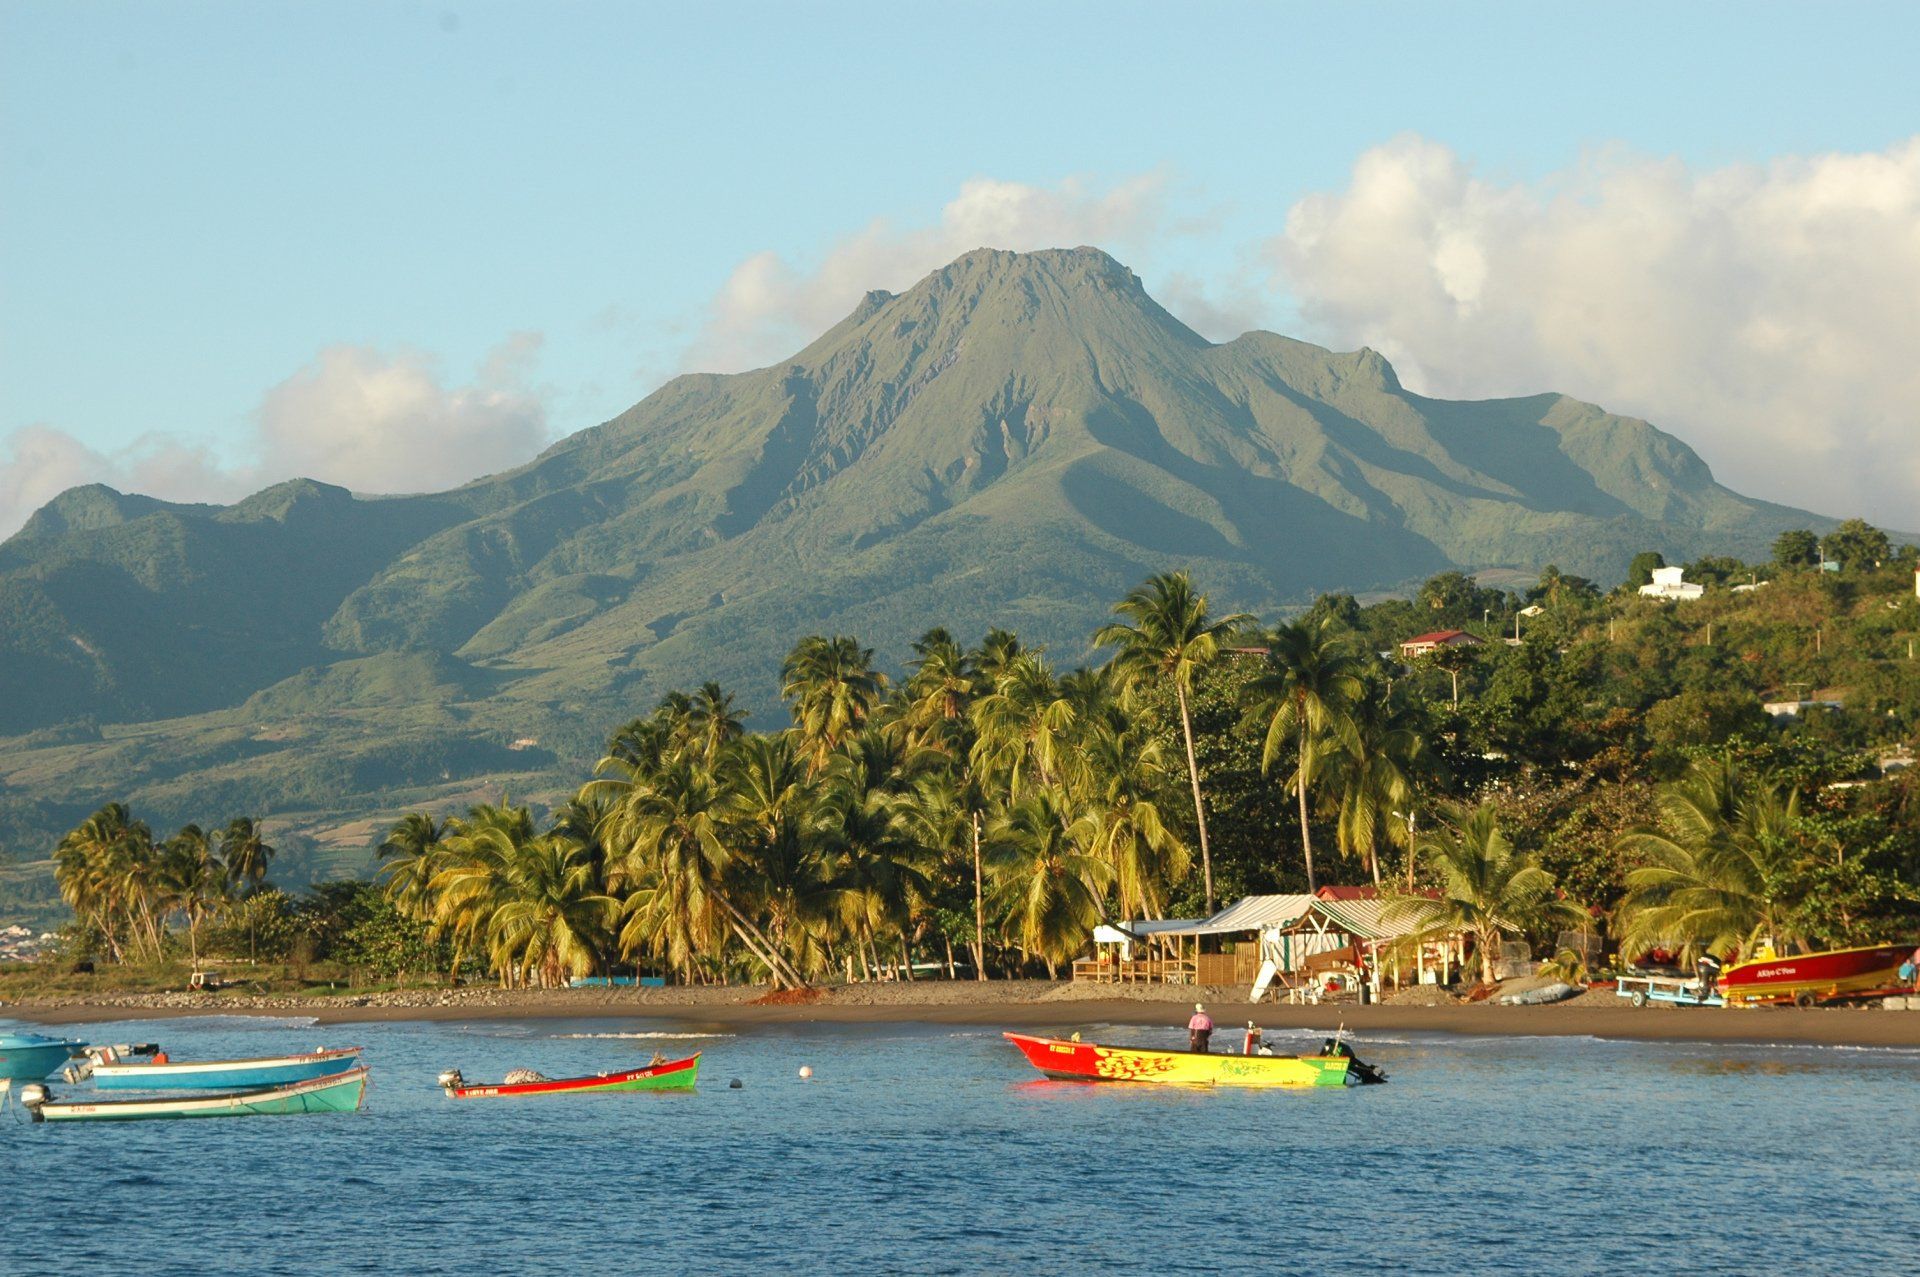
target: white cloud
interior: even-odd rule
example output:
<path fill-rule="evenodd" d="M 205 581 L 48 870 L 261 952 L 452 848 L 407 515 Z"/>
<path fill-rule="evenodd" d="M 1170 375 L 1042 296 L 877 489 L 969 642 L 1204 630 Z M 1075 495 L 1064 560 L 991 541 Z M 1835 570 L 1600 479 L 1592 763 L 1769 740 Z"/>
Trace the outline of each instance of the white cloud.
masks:
<path fill-rule="evenodd" d="M 152 434 L 111 453 L 103 453 L 56 429 L 37 424 L 16 430 L 0 440 L 0 539 L 10 535 L 39 507 L 69 487 L 100 482 L 119 489 L 180 501 L 230 501 L 246 494 L 248 477 L 220 467 L 210 450 L 198 443 Z"/>
<path fill-rule="evenodd" d="M 431 361 L 412 353 L 389 355 L 356 345 L 328 347 L 311 363 L 269 391 L 255 415 L 261 472 L 272 475 L 309 477 L 365 491 L 418 492 L 444 488 L 527 461 L 548 439 L 544 408 L 539 397 L 524 388 L 524 377 L 541 344 L 538 335 L 521 333 L 487 355 L 472 386 L 443 387 Z"/>
<path fill-rule="evenodd" d="M 439 490 L 528 461 L 549 439 L 543 397 L 527 384 L 542 342 L 538 334 L 514 334 L 486 355 L 470 386 L 445 386 L 432 359 L 414 352 L 386 353 L 363 346 L 335 345 L 267 392 L 251 418 L 253 433 L 235 449 L 240 459 L 226 464 L 205 443 L 168 435 L 149 435 L 122 449 L 104 453 L 51 426 L 32 425 L 0 438 L 0 539 L 12 534 L 35 509 L 68 487 L 93 482 L 172 500 L 229 502 L 260 488 L 292 477 L 309 477 L 370 493 Z"/>
<path fill-rule="evenodd" d="M 772 251 L 755 254 L 738 265 L 711 304 L 705 323 L 682 363 L 689 370 L 731 372 L 764 365 L 789 356 L 846 316 L 868 290 L 882 288 L 898 291 L 969 250 L 984 247 L 1021 251 L 1088 244 L 1117 250 L 1165 225 L 1165 176 L 1152 173 L 1101 189 L 1074 178 L 1051 187 L 987 179 L 968 180 L 931 225 L 904 228 L 880 219 L 837 243 L 810 269 L 799 268 Z"/>
<path fill-rule="evenodd" d="M 1895 527 L 1913 528 L 1920 480 L 1920 269 L 1920 137 L 1880 152 L 1783 158 L 1764 166 L 1693 170 L 1678 162 L 1607 149 L 1541 182 L 1491 181 L 1439 142 L 1408 136 L 1364 153 L 1345 188 L 1296 202 L 1271 246 L 1275 287 L 1292 295 L 1314 338 L 1345 347 L 1371 345 L 1391 357 L 1409 384 L 1443 396 L 1480 396 L 1559 390 L 1652 420 L 1695 446 L 1730 487 L 1830 513 L 1861 513 Z"/>

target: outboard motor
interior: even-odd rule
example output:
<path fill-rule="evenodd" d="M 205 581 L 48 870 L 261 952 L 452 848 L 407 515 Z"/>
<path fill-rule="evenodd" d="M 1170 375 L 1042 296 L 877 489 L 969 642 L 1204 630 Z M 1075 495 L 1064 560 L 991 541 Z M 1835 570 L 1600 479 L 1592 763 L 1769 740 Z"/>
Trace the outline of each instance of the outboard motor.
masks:
<path fill-rule="evenodd" d="M 460 1070 L 456 1068 L 442 1071 L 438 1076 L 438 1083 L 449 1092 L 464 1086 L 464 1077 Z"/>
<path fill-rule="evenodd" d="M 44 1120 L 42 1106 L 52 1098 L 51 1092 L 41 1083 L 29 1083 L 21 1088 L 20 1101 L 30 1114 L 32 1122 L 40 1122 Z"/>

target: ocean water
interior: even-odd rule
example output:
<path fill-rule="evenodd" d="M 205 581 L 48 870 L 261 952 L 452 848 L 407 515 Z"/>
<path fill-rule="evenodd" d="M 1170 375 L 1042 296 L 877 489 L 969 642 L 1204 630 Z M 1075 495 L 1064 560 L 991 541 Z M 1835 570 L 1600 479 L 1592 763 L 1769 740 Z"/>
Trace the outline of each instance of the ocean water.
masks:
<path fill-rule="evenodd" d="M 1357 1053 L 1390 1071 L 1390 1085 L 1337 1091 L 1201 1092 L 1043 1082 L 994 1032 L 911 1025 L 755 1031 L 737 1036 L 649 1032 L 630 1021 L 403 1023 L 320 1029 L 299 1021 L 223 1018 L 77 1027 L 71 1035 L 102 1041 L 158 1040 L 177 1058 L 270 1054 L 320 1045 L 363 1044 L 374 1081 L 360 1114 L 131 1124 L 29 1125 L 15 1106 L 0 1116 L 0 1273 L 1013 1272 L 1147 1271 L 1893 1274 L 1920 1270 L 1920 1051 L 1419 1035 L 1359 1037 Z M 522 1065 L 559 1077 L 695 1050 L 704 1051 L 697 1093 L 486 1102 L 449 1102 L 433 1080 L 447 1066 L 483 1081 Z M 1088 1037 L 1172 1045 L 1177 1032 L 1113 1027 Z M 1269 1036 L 1310 1051 L 1316 1034 Z"/>

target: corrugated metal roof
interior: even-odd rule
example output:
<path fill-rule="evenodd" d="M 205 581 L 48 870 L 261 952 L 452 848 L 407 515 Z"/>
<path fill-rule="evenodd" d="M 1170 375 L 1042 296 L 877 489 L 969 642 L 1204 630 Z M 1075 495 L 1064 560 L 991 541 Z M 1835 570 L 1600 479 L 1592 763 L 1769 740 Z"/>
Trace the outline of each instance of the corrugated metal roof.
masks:
<path fill-rule="evenodd" d="M 1369 900 L 1321 900 L 1316 902 L 1317 910 L 1333 924 L 1349 934 L 1371 940 L 1395 939 L 1424 930 L 1419 907 L 1406 901 L 1373 899 Z"/>
<path fill-rule="evenodd" d="M 1284 926 L 1304 916 L 1315 901 L 1315 897 L 1303 894 L 1248 896 L 1221 910 L 1203 924 L 1207 933 L 1256 930 L 1268 926 Z"/>

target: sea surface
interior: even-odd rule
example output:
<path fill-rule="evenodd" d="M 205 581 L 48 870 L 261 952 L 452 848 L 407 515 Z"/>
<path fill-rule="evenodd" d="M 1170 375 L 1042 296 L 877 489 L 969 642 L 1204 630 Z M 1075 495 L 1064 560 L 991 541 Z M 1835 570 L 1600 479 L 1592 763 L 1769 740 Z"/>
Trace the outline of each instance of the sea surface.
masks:
<path fill-rule="evenodd" d="M 97 1042 L 160 1041 L 176 1059 L 272 1054 L 324 1045 L 363 1044 L 374 1082 L 360 1114 L 124 1124 L 30 1125 L 15 1104 L 0 1114 L 0 1273 L 598 1273 L 1239 1271 L 1337 1273 L 1908 1273 L 1920 1271 L 1920 1051 L 1398 1034 L 1359 1037 L 1356 1050 L 1391 1073 L 1389 1086 L 1296 1092 L 1182 1091 L 1044 1082 L 992 1031 L 906 1025 L 688 1035 L 593 1019 L 317 1027 L 299 1020 L 222 1018 L 74 1027 L 69 1034 Z M 635 1065 L 655 1053 L 704 1052 L 697 1092 L 491 1102 L 446 1100 L 434 1076 L 453 1065 L 478 1082 L 523 1065 L 561 1076 Z M 1174 1045 L 1177 1031 L 1112 1027 L 1089 1038 Z M 1317 1035 L 1281 1033 L 1279 1049 L 1313 1050 Z"/>

